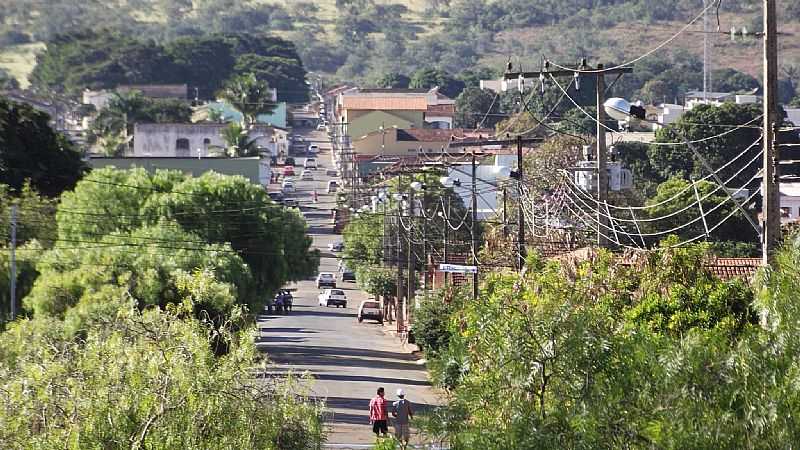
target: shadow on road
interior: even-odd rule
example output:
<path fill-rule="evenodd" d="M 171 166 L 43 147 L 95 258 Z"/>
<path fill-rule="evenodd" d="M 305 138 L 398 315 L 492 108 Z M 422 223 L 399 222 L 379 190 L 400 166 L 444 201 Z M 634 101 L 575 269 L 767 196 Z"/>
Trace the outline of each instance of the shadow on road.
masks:
<path fill-rule="evenodd" d="M 333 311 L 330 312 L 326 311 L 300 311 L 300 310 L 292 312 L 292 315 L 301 316 L 307 316 L 330 317 L 347 317 L 355 319 L 356 317 L 356 313 L 334 312 L 339 308 L 333 308 Z"/>
<path fill-rule="evenodd" d="M 328 354 L 324 355 L 316 354 L 303 350 L 299 351 L 286 351 L 283 349 L 270 349 L 270 358 L 274 363 L 283 364 L 299 364 L 305 366 L 340 367 L 358 367 L 388 369 L 401 371 L 410 370 L 418 370 L 421 368 L 412 362 L 404 362 L 357 358 L 353 357 L 348 357 L 337 354 Z"/>
<path fill-rule="evenodd" d="M 294 333 L 311 334 L 315 334 L 319 331 L 310 330 L 303 328 L 279 327 L 260 327 L 260 331 L 263 333 L 265 332 L 274 333 Z"/>
<path fill-rule="evenodd" d="M 289 352 L 317 354 L 324 355 L 335 355 L 350 356 L 368 358 L 373 358 L 392 359 L 406 361 L 415 361 L 416 359 L 412 355 L 405 353 L 365 349 L 344 347 L 316 346 L 284 346 L 282 349 Z"/>
<path fill-rule="evenodd" d="M 430 382 L 426 380 L 412 380 L 403 378 L 383 377 L 356 375 L 321 374 L 314 374 L 313 377 L 319 380 L 324 380 L 348 382 L 372 382 L 378 384 L 395 384 L 404 385 L 427 386 L 431 386 Z"/>

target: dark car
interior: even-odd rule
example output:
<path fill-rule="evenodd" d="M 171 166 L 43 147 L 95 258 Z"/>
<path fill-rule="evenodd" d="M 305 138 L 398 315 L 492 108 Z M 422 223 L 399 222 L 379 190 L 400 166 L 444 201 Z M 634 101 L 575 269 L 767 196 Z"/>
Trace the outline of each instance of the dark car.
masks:
<path fill-rule="evenodd" d="M 269 192 L 268 195 L 273 201 L 277 203 L 282 204 L 284 200 L 284 196 L 282 192 Z"/>
<path fill-rule="evenodd" d="M 294 166 L 295 165 L 295 161 L 293 157 L 288 157 L 284 159 L 284 165 L 290 166 Z"/>
<path fill-rule="evenodd" d="M 341 272 L 340 273 L 341 281 L 343 282 L 348 281 L 355 282 L 356 280 L 356 276 L 354 271 L 348 268 L 343 268 Z"/>

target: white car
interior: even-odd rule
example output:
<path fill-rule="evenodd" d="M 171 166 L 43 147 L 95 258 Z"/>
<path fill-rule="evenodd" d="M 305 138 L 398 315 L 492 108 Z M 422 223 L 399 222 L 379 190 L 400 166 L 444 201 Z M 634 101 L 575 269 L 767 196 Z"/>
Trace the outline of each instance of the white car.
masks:
<path fill-rule="evenodd" d="M 316 280 L 316 284 L 318 289 L 325 287 L 336 288 L 336 279 L 333 273 L 327 272 L 320 272 Z"/>
<path fill-rule="evenodd" d="M 311 153 L 315 154 L 319 152 L 319 146 L 315 144 L 312 144 L 308 146 L 308 152 Z"/>
<path fill-rule="evenodd" d="M 346 308 L 347 303 L 347 299 L 346 295 L 344 291 L 340 289 L 325 289 L 318 297 L 319 305 L 328 307 L 332 305 L 334 306 Z"/>
<path fill-rule="evenodd" d="M 309 170 L 303 170 L 301 174 L 300 179 L 304 181 L 313 181 L 314 179 L 313 172 Z"/>
<path fill-rule="evenodd" d="M 285 193 L 295 192 L 295 186 L 293 181 L 291 180 L 284 180 L 282 183 L 282 191 Z"/>
<path fill-rule="evenodd" d="M 379 323 L 383 323 L 383 312 L 378 301 L 371 300 L 362 301 L 358 309 L 357 319 L 360 324 L 364 319 L 372 319 L 378 321 Z"/>
<path fill-rule="evenodd" d="M 344 243 L 340 241 L 336 241 L 338 242 L 333 242 L 328 244 L 328 247 L 329 251 L 334 252 L 340 252 L 344 250 Z"/>
<path fill-rule="evenodd" d="M 329 194 L 336 193 L 338 188 L 338 184 L 336 180 L 329 180 L 327 184 L 327 187 L 326 192 Z"/>
<path fill-rule="evenodd" d="M 317 164 L 315 159 L 313 158 L 307 158 L 304 162 L 304 168 L 307 169 L 315 169 L 317 168 Z"/>
<path fill-rule="evenodd" d="M 326 131 L 326 125 L 325 125 L 321 123 L 319 124 L 318 124 L 316 129 L 319 131 Z"/>

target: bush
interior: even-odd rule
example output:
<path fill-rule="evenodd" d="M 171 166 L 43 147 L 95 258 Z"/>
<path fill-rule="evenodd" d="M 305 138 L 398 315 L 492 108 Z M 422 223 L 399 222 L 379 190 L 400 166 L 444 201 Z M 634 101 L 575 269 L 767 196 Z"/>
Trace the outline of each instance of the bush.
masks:
<path fill-rule="evenodd" d="M 418 345 L 430 357 L 434 357 L 447 348 L 452 334 L 450 323 L 452 313 L 458 309 L 462 301 L 462 291 L 437 291 L 421 298 L 420 307 L 415 311 L 414 336 Z"/>

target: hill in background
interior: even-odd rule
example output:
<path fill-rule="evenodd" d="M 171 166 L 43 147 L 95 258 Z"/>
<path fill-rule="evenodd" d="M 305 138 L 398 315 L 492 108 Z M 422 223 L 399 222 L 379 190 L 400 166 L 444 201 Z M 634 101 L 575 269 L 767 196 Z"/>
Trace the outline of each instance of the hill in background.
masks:
<path fill-rule="evenodd" d="M 373 82 L 392 72 L 409 75 L 419 68 L 436 67 L 454 75 L 484 67 L 481 76 L 499 75 L 509 58 L 518 66 L 535 69 L 543 57 L 570 64 L 584 57 L 591 63 L 617 63 L 627 61 L 662 43 L 702 11 L 702 0 L 659 1 L 655 0 L 416 0 L 399 4 L 386 0 L 248 1 L 222 0 L 122 0 L 112 5 L 102 0 L 62 0 L 46 2 L 35 0 L 6 0 L 11 4 L 0 13 L 0 68 L 8 69 L 15 77 L 24 78 L 36 62 L 32 55 L 60 33 L 101 28 L 119 30 L 163 42 L 187 35 L 239 32 L 264 32 L 293 41 L 307 69 L 318 72 L 333 80 Z M 760 75 L 760 39 L 753 37 L 732 41 L 727 33 L 731 27 L 760 31 L 760 3 L 749 0 L 727 0 L 722 3 L 717 20 L 716 9 L 712 8 L 712 28 L 716 30 L 718 19 L 721 33 L 712 35 L 712 62 L 715 69 L 731 68 L 757 79 Z M 702 53 L 702 20 L 698 20 L 690 29 L 640 65 L 647 74 L 659 60 L 679 64 L 684 71 L 696 72 Z M 794 87 L 800 61 L 800 46 L 794 38 L 784 37 L 781 41 L 781 61 L 784 76 Z M 796 34 L 800 31 L 800 2 L 785 0 L 779 3 L 780 31 Z M 699 88 L 693 78 L 686 80 L 684 88 Z"/>

